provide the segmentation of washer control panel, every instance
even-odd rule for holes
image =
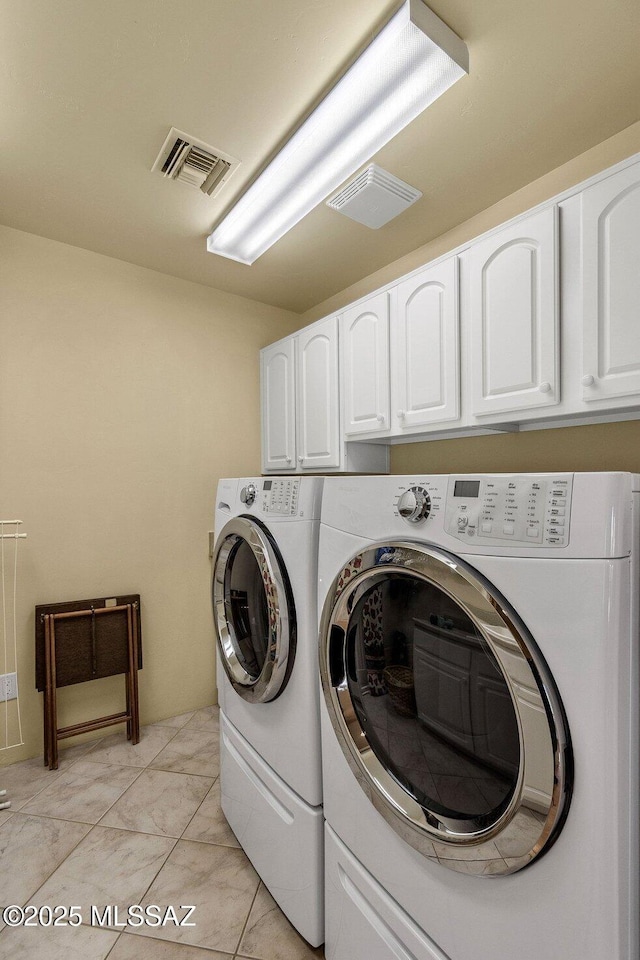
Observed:
[[[509,545],[539,545],[545,547],[563,547],[569,543],[572,474],[543,477],[511,476],[451,477],[448,486],[445,516],[445,531],[463,541]]]
[[[298,505],[300,485],[300,478],[287,477],[266,479],[262,482],[262,513],[274,514],[285,516],[296,516],[298,512]]]

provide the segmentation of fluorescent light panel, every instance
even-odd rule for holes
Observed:
[[[247,264],[251,264],[442,94],[468,71],[468,52],[464,43],[420,0],[407,0],[209,236],[207,242],[208,251]]]

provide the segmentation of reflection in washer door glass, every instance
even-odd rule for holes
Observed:
[[[406,574],[389,572],[360,598],[351,613],[347,637],[348,686],[355,709],[372,749],[391,775],[428,811],[453,819],[476,818],[480,824],[493,822],[507,806],[517,783],[520,756],[518,723],[507,684],[491,650],[464,610],[435,585]]]
[[[262,671],[267,651],[269,635],[269,619],[267,601],[261,572],[253,552],[244,539],[239,539],[238,543],[229,556],[225,573],[224,595],[230,634],[236,654],[242,666],[253,679],[257,679]]]

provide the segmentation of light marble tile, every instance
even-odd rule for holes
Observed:
[[[83,824],[25,815],[17,813],[0,826],[0,905],[24,904],[89,831],[90,827]],[[61,900],[53,903],[66,903]]]
[[[42,790],[48,787],[62,774],[97,745],[101,741],[93,740],[71,746],[63,747],[59,743],[59,765],[57,770],[50,770],[45,765],[42,757],[35,758],[11,764],[0,768],[0,778],[2,789],[6,789],[7,795],[2,799],[11,801],[11,808],[13,812],[19,810]]]
[[[216,704],[201,709],[195,712],[187,725],[188,728],[202,728],[212,730],[219,732],[219,708]]]
[[[150,766],[156,769],[162,769],[172,772],[193,774],[214,778],[219,774],[219,740],[216,732],[208,729],[190,728],[188,725],[177,732],[169,744],[155,757]]]
[[[259,883],[259,878],[242,850],[229,847],[204,844],[181,840],[177,844],[143,900],[142,904],[173,905],[193,905],[197,908],[190,919],[197,925],[193,927],[129,928],[136,933],[231,953],[236,949]]]
[[[22,812],[90,823],[96,823],[133,782],[139,774],[138,768],[93,762],[81,759],[64,771],[56,780],[22,808]]]
[[[220,803],[220,789],[219,780],[216,780],[183,835],[183,839],[188,839],[196,841],[219,844],[236,847],[240,846],[222,811]]]
[[[33,900],[35,904],[73,904],[81,907],[84,922],[89,924],[91,904],[101,909],[107,905],[116,905],[122,918],[129,905],[138,903],[172,849],[174,841],[168,838],[139,834],[96,826],[39,890]]]
[[[124,732],[104,738],[86,757],[93,762],[110,763],[140,767],[145,767],[159,754],[175,734],[175,729],[168,727],[153,726],[142,728],[140,742],[135,745],[128,741]]]
[[[104,816],[100,825],[179,838],[212,785],[212,779],[204,777],[147,769],[141,773],[137,780]]]
[[[311,960],[324,956],[322,947],[314,949],[301,937],[282,912],[264,885],[261,884],[252,907],[247,924],[238,949],[238,954],[248,958],[258,958],[258,960]]]
[[[11,809],[5,809],[0,811],[0,825],[10,818],[13,812]],[[7,800],[4,797],[3,800]]]
[[[65,743],[69,743],[68,739],[58,742],[59,756],[59,769],[63,770],[72,763],[83,757],[100,743],[104,737],[100,737],[78,743],[73,746],[64,746]]]
[[[154,722],[151,726],[165,726],[177,729],[183,727],[194,715],[193,711],[176,716],[171,717]]]
[[[134,937],[125,932],[121,937],[109,956],[109,960],[232,960],[232,954],[212,951],[173,942],[141,937]]]
[[[0,960],[103,960],[108,954],[119,935],[116,931],[101,930],[85,926],[76,927],[66,926],[56,927],[29,927],[7,928],[0,935]]]
[[[60,767],[59,771],[50,771],[43,764],[42,758],[35,758],[5,766],[0,769],[0,778],[2,782],[2,788],[7,791],[6,796],[2,799],[11,801],[11,809],[15,812],[46,787],[50,786],[62,773],[64,760],[61,754]]]

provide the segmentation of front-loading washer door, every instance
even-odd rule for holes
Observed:
[[[460,559],[426,544],[397,541],[374,545],[351,558],[331,585],[323,612],[320,655],[323,690],[333,728],[349,764],[371,802],[398,834],[424,855],[451,869],[469,873],[469,860],[485,862],[473,875],[492,876],[518,871],[550,847],[563,825],[571,796],[572,762],[568,729],[560,698],[540,651],[505,599],[476,571]]]
[[[274,700],[286,687],[295,658],[296,620],[292,593],[284,564],[274,541],[267,530],[256,519],[240,516],[229,521],[219,535],[213,566],[212,599],[218,647],[223,667],[236,692],[245,700],[256,703]]]

